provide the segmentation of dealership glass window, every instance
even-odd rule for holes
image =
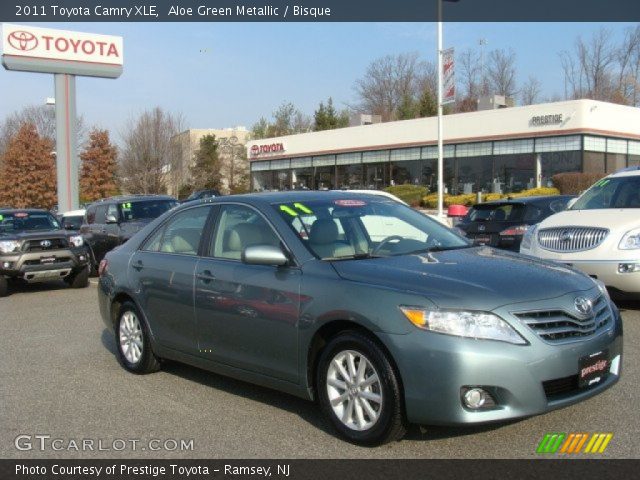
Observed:
[[[492,157],[490,156],[478,156],[462,158],[457,158],[457,186],[457,193],[473,193],[481,190],[486,191],[491,191],[492,175]]]
[[[291,187],[291,179],[290,170],[280,170],[274,171],[275,175],[274,178],[275,182],[275,189],[280,190],[289,190]]]
[[[270,161],[252,161],[251,164],[251,171],[262,171],[269,170],[270,168]]]
[[[312,161],[311,157],[301,157],[297,158],[292,158],[290,162],[290,167],[293,168],[302,168],[311,167],[312,165]]]
[[[332,165],[328,166],[322,166],[314,167],[314,189],[319,190],[328,190],[335,189],[335,166]]]
[[[336,165],[348,165],[357,164],[361,163],[362,157],[361,152],[351,152],[353,153],[338,154],[336,157]]]
[[[307,168],[291,168],[291,184],[293,189],[304,190],[310,189],[314,189],[313,181],[314,177],[314,170],[311,166]]]
[[[640,166],[640,155],[630,154],[628,156],[628,165],[629,167]]]
[[[342,189],[360,189],[364,188],[363,175],[363,167],[359,162],[358,164],[344,165],[337,165],[337,188]]]
[[[626,155],[627,151],[627,140],[613,139],[609,138],[607,141],[607,152],[610,153],[622,154]]]
[[[541,158],[542,182],[542,186],[552,186],[552,176],[559,173],[574,172],[582,172],[582,153],[579,151],[568,151],[566,152],[546,152],[539,154]]]
[[[478,143],[460,144],[455,147],[455,155],[457,158],[472,157],[490,156],[492,153],[492,142],[481,142],[483,143]]]
[[[494,143],[494,149],[493,151],[494,155],[506,155],[521,154],[532,153],[534,149],[534,139],[524,139],[522,140],[516,140],[498,141]]]
[[[585,151],[583,154],[583,173],[593,173],[604,174],[605,170],[605,153],[592,151]],[[586,147],[586,138],[585,140],[585,149]]]
[[[389,160],[389,150],[379,150],[377,151],[371,151],[363,152],[362,159],[363,163],[370,163],[385,162]]]
[[[365,179],[365,188],[370,189],[381,189],[389,185],[389,173],[390,163],[372,163],[364,165]]]
[[[422,159],[438,159],[438,150],[437,146],[422,147]],[[455,155],[455,145],[443,145],[443,154],[444,158],[453,158]]]
[[[322,156],[317,156],[313,157],[312,162],[313,166],[315,167],[319,167],[334,166],[335,164],[336,159],[335,155],[324,155]]]
[[[606,150],[606,139],[601,137],[584,136],[584,151],[605,152]]]
[[[284,159],[282,160],[272,160],[270,163],[270,169],[273,170],[277,170],[288,169],[290,166],[290,159]]]
[[[252,174],[252,190],[257,192],[274,190],[276,182],[275,181],[275,176],[274,172],[270,171],[253,171]]]
[[[535,158],[534,154],[514,154],[510,155],[499,155],[494,157],[494,177],[492,183],[492,192],[499,193],[506,193],[517,192],[535,186]]]
[[[419,160],[421,155],[421,150],[418,146],[418,148],[411,148],[391,150],[390,156],[390,160],[393,162],[402,161]]]
[[[551,137],[545,138],[537,138],[535,141],[535,152],[556,152],[575,151],[581,149],[581,137],[576,135],[576,136]]]

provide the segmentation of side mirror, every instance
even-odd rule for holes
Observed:
[[[105,223],[108,224],[114,224],[118,223],[117,217],[111,214],[109,215],[107,215],[106,218]]]
[[[283,266],[290,262],[280,247],[269,245],[253,245],[245,248],[242,253],[241,259],[243,263],[254,265]]]

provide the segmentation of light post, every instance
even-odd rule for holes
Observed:
[[[443,43],[442,20],[442,7],[443,1],[452,2],[458,2],[458,0],[437,0],[438,5],[437,40],[438,87],[437,98],[438,120],[438,163],[437,167],[438,173],[437,177],[438,193],[438,217],[444,217],[443,204],[444,191],[443,172]]]

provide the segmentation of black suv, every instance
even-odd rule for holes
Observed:
[[[48,211],[37,209],[0,209],[0,297],[8,295],[8,281],[20,279],[30,283],[61,279],[74,288],[82,288],[88,286],[88,252],[81,235],[64,230],[57,219]]]
[[[151,221],[179,204],[173,197],[160,195],[130,195],[109,198],[93,203],[87,207],[84,222],[80,229],[81,233],[90,247],[93,265],[95,269],[106,253],[126,241],[144,226]]]

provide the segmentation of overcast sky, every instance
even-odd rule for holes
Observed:
[[[320,101],[332,96],[337,107],[354,103],[353,85],[373,59],[388,54],[417,51],[426,59],[434,61],[436,48],[435,23],[328,23],[323,24],[271,23],[81,23],[54,24],[44,23],[37,26],[124,36],[124,74],[117,80],[78,78],[78,112],[84,116],[87,124],[109,129],[117,141],[128,120],[144,110],[156,106],[183,114],[189,128],[221,128],[243,125],[248,128],[262,115],[267,116],[284,101],[291,101],[305,113],[312,114]],[[539,78],[543,86],[543,97],[564,93],[563,78],[558,52],[571,48],[578,35],[588,36],[603,25],[590,23],[445,23],[445,46],[461,50],[478,46],[479,38],[487,39],[486,49],[513,48],[517,56],[518,82],[522,83],[531,73]],[[45,98],[53,95],[53,79],[51,75],[0,70],[0,121],[8,114],[25,106],[44,103]],[[605,24],[618,39],[630,24]]]

